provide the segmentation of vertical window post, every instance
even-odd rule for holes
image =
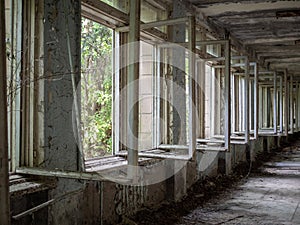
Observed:
[[[229,150],[230,148],[230,144],[231,126],[231,109],[230,92],[231,88],[230,87],[230,77],[231,69],[230,65],[231,59],[230,42],[228,39],[225,44],[225,88],[224,92],[225,102],[225,133],[225,148]]]
[[[130,1],[130,12],[129,35],[129,54],[128,77],[128,84],[129,86],[127,96],[128,94],[128,99],[127,99],[130,112],[128,114],[127,121],[129,125],[128,127],[130,135],[128,135],[128,164],[131,166],[138,166],[138,146],[139,110],[138,98],[139,96],[139,88],[138,84],[139,74],[139,46],[138,42],[140,38],[140,8],[141,0],[136,0],[134,1]]]
[[[280,100],[279,98],[280,108],[280,114],[279,118],[280,122],[279,125],[280,123],[280,133],[284,132],[283,131],[283,78],[284,77],[280,76],[280,85],[279,96]]]
[[[288,126],[288,75],[287,70],[284,70],[284,89],[285,97],[285,101],[284,116],[285,116],[284,120],[285,132],[285,136],[288,136],[288,129],[289,131]]]
[[[274,98],[273,101],[273,118],[274,134],[278,133],[277,132],[277,75],[275,71],[274,74],[274,82],[273,97]]]
[[[5,10],[4,1],[0,1],[0,61],[0,103],[1,107],[0,108],[0,185],[0,224],[5,225],[10,224],[9,203],[9,194],[8,161],[8,145],[7,122],[7,109],[6,76],[6,55],[5,32]]]
[[[244,86],[245,90],[244,98],[245,96],[244,103],[244,110],[245,130],[245,142],[248,143],[249,141],[249,62],[248,57],[245,57],[245,84]]]
[[[297,119],[298,129],[299,132],[300,128],[300,82],[298,82],[297,85],[298,88],[297,91],[298,89],[297,94],[297,111],[298,115]]]
[[[254,118],[254,136],[256,140],[258,137],[258,131],[259,125],[258,127],[259,119],[259,114],[261,114],[259,110],[259,96],[258,79],[258,67],[257,63],[254,63],[254,86],[255,84],[254,91],[254,102],[255,100],[254,107],[255,107],[254,112],[255,113]]]
[[[294,116],[293,103],[293,76],[291,73],[290,78],[290,84],[289,88],[290,86],[289,92],[290,90],[289,94],[289,98],[290,106],[289,104],[290,116],[290,128],[292,135],[294,132],[294,125],[293,120]]]
[[[296,102],[298,102],[297,98],[298,100],[297,94],[298,96],[298,83],[295,79],[294,86],[295,84],[294,97],[294,128],[296,133],[298,130],[298,103]]]
[[[262,86],[258,84],[258,107],[259,105],[257,113],[259,114],[258,126],[258,130],[263,128],[264,121],[263,100],[264,102],[263,98],[264,94],[263,88]]]
[[[195,152],[196,144],[196,123],[195,125],[196,119],[195,120],[196,115],[196,111],[195,104],[196,106],[195,93],[195,63],[195,53],[194,55],[195,49],[196,38],[195,33],[195,17],[190,16],[192,17],[189,17],[189,35],[188,33],[189,39],[189,49],[190,53],[189,70],[190,70],[189,79],[190,90],[189,91],[190,95],[189,104],[189,156],[192,157],[194,150]]]

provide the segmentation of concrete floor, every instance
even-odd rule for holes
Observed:
[[[265,163],[261,169],[261,173],[252,175],[243,183],[224,195],[221,199],[216,199],[204,207],[200,207],[194,210],[186,216],[183,217],[178,224],[202,224],[211,225],[224,224],[229,225],[238,224],[245,225],[243,224],[276,225],[288,224],[299,225],[300,223],[300,140],[292,145],[294,146],[284,148],[282,152],[278,153],[271,162]]]

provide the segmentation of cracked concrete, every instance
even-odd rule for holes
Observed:
[[[208,225],[213,224],[225,224],[229,225],[236,224],[254,224],[265,225],[269,224],[284,225],[295,225],[300,224],[300,207],[299,209],[300,200],[300,141],[298,141],[291,147],[284,148],[280,153],[278,153],[272,162],[265,163],[261,169],[261,173],[250,176],[245,182],[226,194],[223,199],[216,199],[205,207],[200,207],[194,210],[186,216],[184,216],[178,224],[204,224]]]

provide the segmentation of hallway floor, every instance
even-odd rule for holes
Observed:
[[[296,141],[291,147],[286,147],[279,153],[269,162],[265,163],[259,170],[260,172],[255,174],[251,174],[247,180],[223,195],[219,199],[215,199],[210,203],[202,207],[197,208],[181,218],[177,224],[198,224],[215,225],[219,224],[228,225],[238,224],[243,225],[255,224],[264,225],[286,225],[291,224],[296,225],[300,225],[300,141]]]
[[[209,178],[201,182],[195,184],[185,199],[180,202],[167,204],[155,210],[145,209],[136,215],[129,224],[150,225],[172,225],[202,224],[209,225],[232,225],[236,224],[243,225],[300,225],[300,139],[298,135],[298,139],[288,146],[268,155],[262,155],[252,166],[249,174],[249,165],[243,164],[236,169],[235,173],[229,176],[219,176],[215,178]]]

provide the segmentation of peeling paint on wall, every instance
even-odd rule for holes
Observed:
[[[117,184],[116,185],[116,189],[117,189],[114,200],[116,213],[119,215],[128,215],[132,214],[142,207],[145,203],[147,194],[147,190],[146,186],[128,186]]]

